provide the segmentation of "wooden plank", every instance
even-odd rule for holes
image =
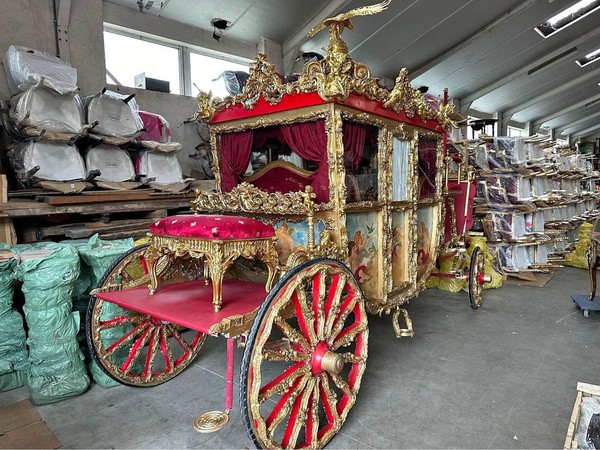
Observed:
[[[168,210],[190,209],[190,198],[175,199],[164,199],[148,201],[109,202],[105,203],[73,205],[60,205],[54,206],[43,203],[35,202],[26,202],[10,203],[4,207],[0,206],[0,211],[4,213],[9,217],[30,217],[60,214],[70,214],[97,215],[115,213],[126,213],[138,211],[151,211],[163,209]]]
[[[145,191],[138,192],[134,191],[122,191],[124,192],[114,191],[116,192],[98,194],[63,196],[59,197],[51,196],[39,198],[46,203],[52,205],[68,205],[75,204],[98,203],[117,201],[151,200],[158,199],[149,192]],[[188,193],[186,194],[168,194],[157,197],[162,200],[166,199],[195,198],[195,193]]]
[[[4,242],[10,245],[15,245],[17,241],[16,231],[11,218],[0,218],[0,241]],[[8,183],[7,178],[5,174],[0,174],[0,205],[8,205]]]
[[[114,225],[108,224],[101,224],[104,226],[95,226],[73,227],[65,230],[65,236],[69,238],[76,239],[89,237],[97,233],[101,235],[105,235],[109,233],[123,232],[126,233],[140,232],[143,234],[147,233],[154,220],[144,220],[136,223],[126,224],[118,224]]]

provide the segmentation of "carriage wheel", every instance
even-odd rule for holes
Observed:
[[[322,448],[338,432],[355,402],[366,365],[368,332],[367,320],[362,292],[352,273],[342,263],[329,259],[317,259],[303,263],[287,273],[269,293],[256,318],[246,344],[241,370],[240,399],[243,420],[250,438],[258,448]]]
[[[475,247],[471,255],[468,282],[468,290],[470,305],[472,309],[476,310],[482,305],[483,297],[483,286],[487,279],[484,271],[485,261],[485,256],[479,247]]]
[[[86,318],[86,335],[88,346],[94,360],[109,377],[123,384],[139,387],[151,387],[165,382],[181,373],[193,360],[200,350],[206,338],[204,333],[184,329],[178,325],[163,321],[152,316],[125,309],[91,295]],[[144,255],[148,245],[143,245],[132,249],[115,262],[98,283],[98,287],[113,285],[118,289],[130,288],[150,283]]]

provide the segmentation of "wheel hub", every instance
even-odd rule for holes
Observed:
[[[344,359],[340,354],[330,351],[329,350],[324,342],[320,342],[316,347],[311,362],[312,374],[317,375],[325,371],[336,374],[339,374],[343,369],[345,363]]]

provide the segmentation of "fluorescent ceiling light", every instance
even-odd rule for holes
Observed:
[[[581,67],[583,67],[593,62],[600,57],[600,48],[588,54],[583,58],[576,60],[576,63]]]
[[[600,0],[581,0],[565,10],[564,10],[534,28],[542,37],[546,38],[557,32],[561,31],[567,27],[597,10],[600,9]]]

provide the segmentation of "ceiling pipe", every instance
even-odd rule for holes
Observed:
[[[572,133],[576,126],[587,122],[598,117],[600,117],[600,111],[591,115],[585,116],[585,117],[567,124],[562,126],[558,128],[560,134],[571,134],[569,133],[564,133],[568,131],[570,130]]]
[[[588,81],[588,80],[597,78],[600,67],[577,78],[572,79],[569,81],[534,98],[520,104],[503,112],[507,115],[513,115],[530,107],[543,100],[551,98],[569,89],[580,86],[583,83]]]
[[[538,129],[545,123],[583,107],[588,103],[596,99],[600,99],[600,94],[596,95],[584,100],[571,105],[570,106],[557,111],[549,115],[540,118],[532,123],[533,129]]]

